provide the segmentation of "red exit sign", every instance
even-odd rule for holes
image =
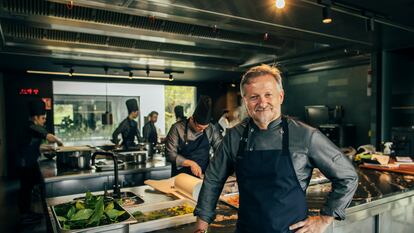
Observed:
[[[19,95],[39,95],[40,92],[39,89],[35,88],[21,88],[19,91]]]

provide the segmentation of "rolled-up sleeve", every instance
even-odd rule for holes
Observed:
[[[350,160],[326,137],[319,131],[315,130],[311,136],[309,147],[309,154],[314,164],[332,183],[332,189],[322,210],[321,209],[321,214],[331,216],[341,220],[345,219],[345,210],[351,202],[358,185],[358,176]]]
[[[175,162],[177,167],[181,167],[183,162],[187,159],[186,158],[178,153],[179,141],[179,134],[177,124],[174,124],[169,131],[167,135],[166,144],[166,149],[168,158],[170,162]]]
[[[234,160],[232,159],[233,155],[231,151],[231,140],[230,135],[226,135],[224,138],[222,143],[219,143],[215,155],[212,159],[206,171],[202,187],[199,196],[196,208],[193,214],[197,216],[201,219],[209,223],[213,222],[216,214],[215,211],[218,199],[220,195],[224,185],[229,175],[233,173],[234,169]]]

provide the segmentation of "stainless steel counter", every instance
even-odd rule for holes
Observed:
[[[346,211],[347,217],[345,221],[336,221],[328,228],[327,233],[359,233],[370,233],[391,233],[395,232],[402,233],[414,233],[414,176],[410,176],[371,170],[363,170],[357,169],[360,181],[358,189],[350,206]],[[219,204],[217,209],[218,215],[215,222],[211,226],[209,232],[222,233],[227,233],[234,232],[237,216],[237,210],[222,204]],[[310,187],[307,192],[308,205],[312,214],[316,214],[324,202],[331,188],[329,184],[323,184]],[[139,195],[148,203],[153,203],[166,200],[167,196],[146,191],[147,190],[153,190],[147,186],[141,186],[132,188],[126,188],[122,191],[132,191]],[[192,232],[194,228],[194,224],[181,226],[157,231],[153,233],[183,233]],[[53,205],[73,199],[76,195],[52,198],[47,199],[48,203]]]
[[[55,161],[46,159],[39,162],[42,173],[45,180],[47,197],[51,197],[62,196],[79,193],[84,193],[87,191],[99,191],[107,189],[112,189],[114,172],[112,171],[98,171],[94,168],[87,170],[67,170],[61,171],[57,169]],[[162,179],[169,178],[171,173],[171,167],[170,163],[166,161],[164,157],[151,159],[144,164],[126,164],[125,168],[119,170],[119,179],[121,187],[132,187],[142,185],[146,179]]]

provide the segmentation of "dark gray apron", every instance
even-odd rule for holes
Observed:
[[[237,156],[236,167],[236,172],[240,198],[240,207],[238,212],[237,233],[279,233],[292,232],[287,228],[291,225],[307,218],[307,206],[305,194],[300,185],[294,169],[289,150],[289,141],[287,119],[282,116],[282,127],[283,131],[282,150],[245,151],[246,144],[248,136],[248,127],[245,128]]]

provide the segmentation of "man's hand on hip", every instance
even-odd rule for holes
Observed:
[[[333,221],[335,219],[331,216],[310,216],[305,220],[294,224],[289,227],[290,230],[295,230],[295,233],[323,233]]]

